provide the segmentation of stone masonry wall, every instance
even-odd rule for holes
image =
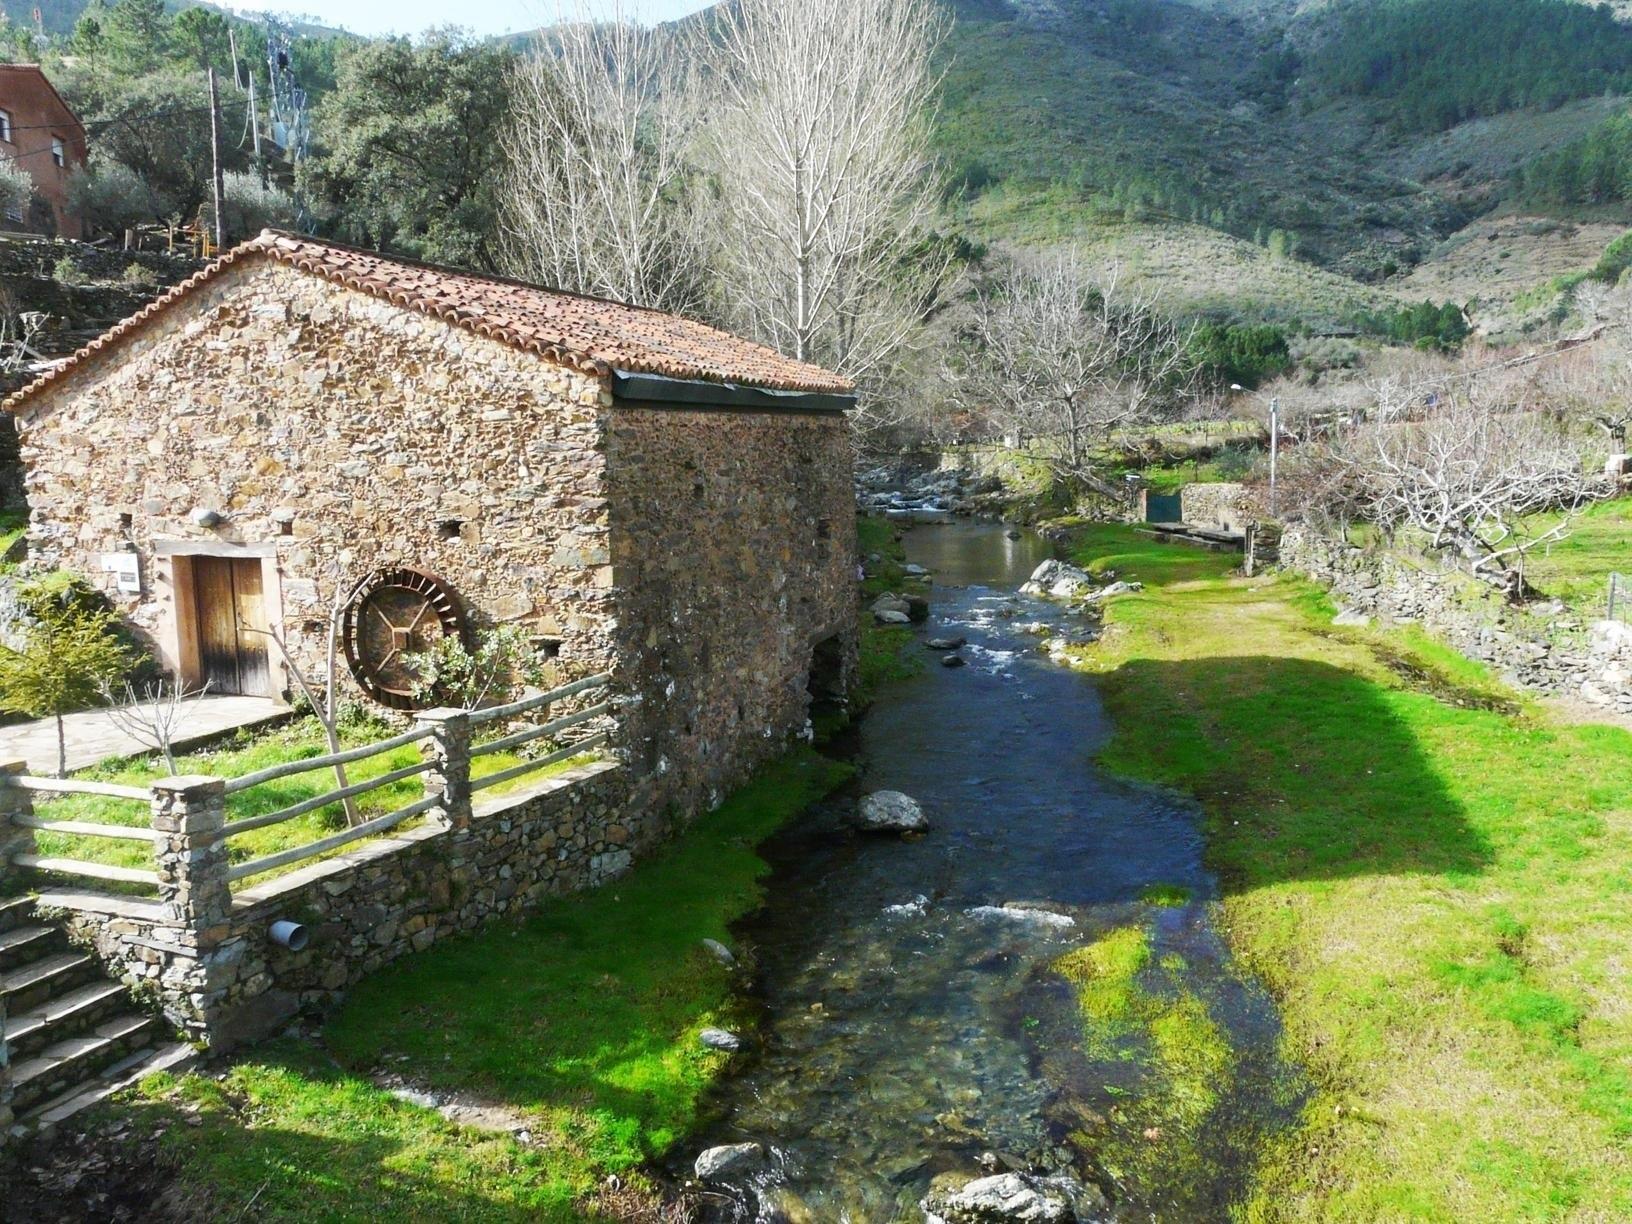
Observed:
[[[610,397],[598,381],[425,316],[269,261],[245,261],[179,304],[144,331],[26,404],[19,418],[32,512],[30,551],[35,565],[70,568],[105,586],[121,613],[149,635],[169,667],[178,666],[174,572],[166,548],[252,548],[274,556],[280,589],[265,592],[274,628],[281,621],[297,659],[319,672],[327,610],[337,584],[351,585],[379,566],[410,565],[444,577],[482,617],[526,622],[541,634],[560,637],[563,674],[588,674],[609,664],[610,578],[600,414]],[[133,542],[142,564],[142,594],[122,597],[100,558]],[[226,517],[215,529],[194,522],[194,510],[213,510]]]
[[[713,804],[806,724],[813,651],[818,643],[834,638],[834,680],[848,688],[856,658],[855,572],[856,551],[849,424],[840,415],[688,410],[620,404],[609,413],[608,457],[612,563],[616,575],[617,643],[621,685],[639,698],[620,712],[630,767],[660,779],[683,811]]]
[[[542,781],[525,793],[477,803],[469,819],[437,820],[226,895],[212,887],[166,885],[160,903],[109,898],[101,905],[65,915],[77,940],[90,944],[128,986],[157,998],[171,1022],[220,1051],[267,1036],[299,1012],[320,1010],[363,977],[400,957],[503,916],[521,913],[545,898],[599,885],[627,871],[635,855],[652,847],[666,833],[649,793],[614,762],[599,762]],[[158,804],[155,825],[190,826],[191,837],[173,842],[174,853],[207,854],[210,797],[180,778],[176,800]],[[269,927],[280,918],[306,923],[313,937],[298,953],[271,941]]]
[[[1575,697],[1604,708],[1632,714],[1632,627],[1613,622],[1582,623],[1557,606],[1540,613],[1508,606],[1498,595],[1457,572],[1439,573],[1383,552],[1361,549],[1324,535],[1301,523],[1286,528],[1280,543],[1280,565],[1302,573],[1328,588],[1344,609],[1388,623],[1419,623],[1462,653],[1489,664],[1511,682],[1533,690]]]
[[[1243,531],[1247,523],[1256,517],[1249,505],[1247,487],[1237,483],[1215,483],[1188,483],[1181,490],[1180,499],[1182,521],[1188,524],[1235,532]]]

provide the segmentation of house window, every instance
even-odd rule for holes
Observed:
[[[0,140],[9,143],[14,143],[14,130],[11,112],[0,108]]]
[[[53,162],[59,167],[66,167],[66,153],[64,141],[60,137],[52,136],[51,141],[51,150]]]

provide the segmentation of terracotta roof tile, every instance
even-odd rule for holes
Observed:
[[[92,356],[120,343],[228,267],[256,257],[270,258],[353,289],[443,319],[455,325],[584,371],[604,375],[616,370],[781,390],[850,394],[851,381],[815,365],[787,358],[767,347],[695,321],[656,310],[541,288],[514,281],[407,261],[347,246],[269,230],[228,252],[4,401],[4,407],[12,410]]]

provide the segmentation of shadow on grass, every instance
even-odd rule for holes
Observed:
[[[1101,761],[1115,772],[1180,787],[1205,803],[1210,824],[1209,859],[1226,889],[1248,889],[1286,880],[1335,879],[1364,875],[1418,873],[1452,876],[1480,873],[1492,859],[1492,850],[1445,787],[1397,706],[1421,698],[1382,687],[1364,676],[1329,664],[1293,658],[1248,656],[1130,661],[1101,679],[1118,728]],[[1433,716],[1454,719],[1479,715],[1438,706]]]

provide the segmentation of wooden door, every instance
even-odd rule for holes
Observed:
[[[260,559],[197,557],[192,564],[201,675],[212,693],[272,696],[266,636],[252,631],[266,629]]]

